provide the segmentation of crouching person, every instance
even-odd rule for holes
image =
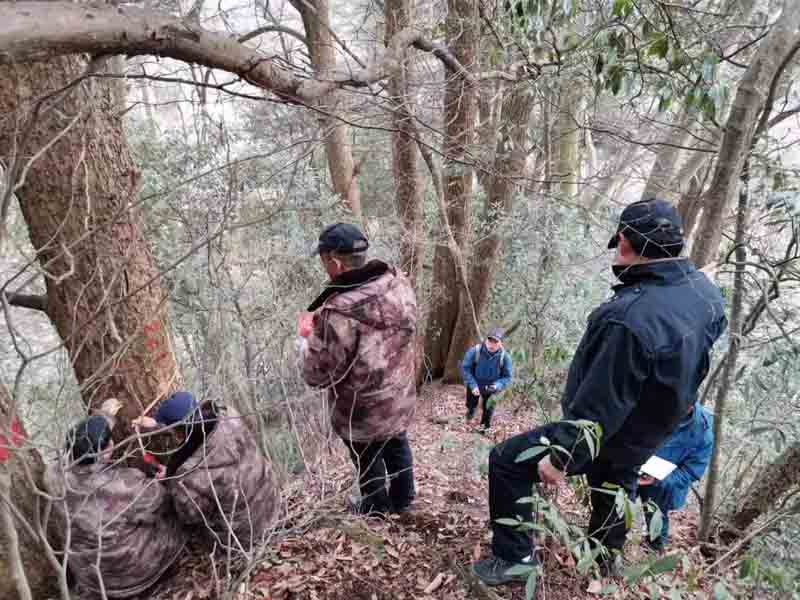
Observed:
[[[648,527],[647,543],[653,550],[660,551],[664,549],[669,537],[669,511],[679,510],[685,505],[689,489],[693,483],[701,479],[710,461],[714,440],[712,425],[713,419],[710,413],[699,403],[695,403],[676,429],[662,446],[656,451],[655,455],[678,466],[661,482],[647,475],[640,477],[638,484],[638,493],[645,505],[645,516]],[[653,537],[649,536],[652,518],[656,506],[662,514],[662,530]]]
[[[198,405],[191,393],[183,391],[174,394],[162,403],[155,415],[157,425],[170,427],[177,444],[167,460],[165,481],[171,492],[179,518],[188,528],[205,527],[214,544],[248,554],[262,544],[268,534],[277,502],[277,496],[268,462],[258,449],[252,434],[247,428],[240,414],[234,409],[210,402]]]
[[[176,519],[168,492],[162,483],[145,475],[142,471],[110,462],[113,449],[110,423],[104,416],[96,415],[81,422],[68,433],[66,455],[46,468],[45,486],[52,499],[55,516],[65,529],[60,533],[58,541],[64,549],[65,560],[81,597],[88,595],[122,598],[137,595],[153,585],[175,561],[186,543],[186,534]]]

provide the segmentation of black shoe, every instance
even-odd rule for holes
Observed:
[[[523,582],[527,580],[530,573],[529,571],[518,574],[514,573],[509,574],[508,571],[515,567],[528,567],[535,568],[537,564],[533,561],[527,562],[511,562],[498,557],[493,556],[476,562],[471,565],[471,572],[486,585],[491,586],[495,586],[513,582]]]
[[[598,559],[597,564],[601,577],[606,578],[618,578],[623,576],[623,566],[621,556],[614,554],[613,556],[600,558]]]

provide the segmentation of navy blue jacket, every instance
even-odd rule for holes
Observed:
[[[512,362],[508,352],[501,349],[494,353],[489,352],[484,343],[477,349],[473,346],[466,352],[461,365],[462,378],[466,387],[470,389],[477,387],[482,388],[487,385],[494,384],[498,392],[510,384],[512,377]],[[479,353],[476,361],[476,352]]]
[[[710,461],[714,439],[712,426],[713,422],[712,415],[697,402],[693,412],[682,420],[678,427],[654,454],[677,465],[676,469],[662,481],[657,481],[648,486],[651,498],[656,501],[662,513],[680,508],[685,504],[690,486],[702,477]]]
[[[566,421],[585,420],[600,424],[602,431],[598,460],[623,468],[637,468],[649,458],[677,426],[697,399],[698,388],[708,372],[711,348],[726,327],[723,298],[718,288],[686,259],[669,259],[630,266],[620,277],[621,284],[614,287],[615,295],[589,315],[587,328],[571,364],[562,403],[563,419],[555,428],[552,442],[571,452],[571,457],[555,450],[551,451],[551,461],[559,468],[573,472],[581,470],[591,458],[590,446],[579,428]]]

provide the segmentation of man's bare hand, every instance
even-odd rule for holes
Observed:
[[[647,475],[643,475],[639,478],[638,485],[641,486],[645,486],[652,485],[656,481],[654,477]]]
[[[558,485],[563,482],[565,477],[563,471],[560,470],[553,466],[549,455],[538,462],[538,472],[540,480],[547,485]]]
[[[474,387],[472,390],[472,394],[475,396],[479,396],[480,395],[480,391],[478,387]]]

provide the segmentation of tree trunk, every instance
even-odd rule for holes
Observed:
[[[685,146],[690,138],[694,124],[694,118],[686,106],[679,118],[666,135],[663,143],[658,148],[654,162],[644,190],[640,199],[645,200],[657,197],[675,203],[675,191],[672,184],[678,162],[681,155],[681,147]]]
[[[53,556],[40,538],[40,528],[46,527],[42,524],[42,498],[35,493],[35,487],[41,487],[45,464],[36,450],[25,448],[27,436],[4,384],[0,383],[0,583],[0,600],[30,600],[57,596],[60,582],[62,589],[67,586],[62,573],[58,575],[50,560]]]
[[[114,101],[110,88],[101,80],[75,80],[87,71],[87,61],[77,57],[65,57],[46,62],[0,67],[0,113],[9,116],[7,127],[0,128],[0,154],[14,174],[20,205],[45,278],[47,293],[46,311],[66,347],[86,404],[90,408],[113,396],[123,401],[122,420],[136,416],[148,405],[172,391],[178,383],[177,367],[169,340],[166,307],[159,274],[142,231],[141,217],[135,206],[138,176],[133,165],[120,121],[109,114]]]
[[[457,78],[447,73],[444,106],[445,137],[444,142],[444,190],[448,221],[457,245],[463,250],[467,234],[469,200],[472,193],[473,172],[465,162],[467,147],[472,143],[476,113],[476,87],[463,78]],[[425,337],[425,353],[430,376],[436,379],[444,374],[461,301],[458,275],[452,253],[445,241],[439,241],[434,252],[432,308],[429,316]],[[448,0],[447,33],[451,52],[462,66],[472,72],[475,57],[477,32],[475,3],[471,0]]]
[[[423,182],[420,171],[419,152],[414,136],[413,122],[414,104],[409,92],[409,83],[410,61],[407,55],[399,72],[389,80],[389,90],[391,97],[403,106],[393,113],[394,130],[392,134],[392,154],[396,212],[402,226],[400,242],[400,266],[415,286],[421,267],[423,255],[422,234],[423,190]],[[386,41],[390,40],[402,29],[409,26],[412,19],[412,8],[409,0],[387,0],[385,5],[386,25]]]
[[[751,524],[760,517],[768,513],[784,496],[789,491],[800,486],[800,442],[796,442],[783,451],[777,459],[759,472],[758,476],[751,484],[744,497],[744,501],[733,514],[730,521],[734,528],[740,532],[746,531]]]
[[[528,150],[528,123],[533,105],[533,95],[529,93],[526,84],[518,84],[515,88],[506,92],[501,111],[501,118],[504,125],[502,136],[497,144],[490,187],[487,191],[482,231],[479,232],[479,240],[473,249],[469,280],[469,290],[472,300],[472,307],[466,298],[462,298],[461,304],[450,347],[444,381],[460,381],[459,365],[468,347],[480,338],[480,332],[475,330],[475,321],[480,321],[487,305],[493,277],[502,248],[502,237],[498,227],[511,212],[514,192],[518,188],[514,183],[521,175],[525,167]]]
[[[764,107],[770,85],[784,62],[785,56],[793,50],[800,24],[800,11],[787,6],[764,41],[760,45],[737,89],[736,95],[728,118],[712,181],[703,201],[703,211],[692,252],[692,258],[697,267],[703,267],[714,260],[720,244],[725,213],[736,186],[744,162],[749,152],[758,118]]]
[[[336,117],[340,109],[341,96],[335,92],[326,95],[319,100],[320,120],[329,170],[334,190],[354,216],[357,222],[361,223],[363,217],[359,187],[357,181],[357,167],[353,157],[351,145],[348,138],[349,128]],[[330,12],[328,0],[291,0],[291,4],[301,15],[303,22],[315,77],[323,80],[332,79],[336,72],[336,51],[330,23]]]
[[[736,267],[734,276],[733,293],[730,316],[729,349],[723,369],[721,383],[715,399],[714,410],[714,442],[701,517],[699,536],[700,541],[708,541],[711,534],[712,522],[717,508],[716,503],[720,470],[720,454],[725,437],[723,432],[726,400],[732,385],[742,337],[742,315],[745,286],[744,281],[746,266],[745,234],[747,221],[749,171],[745,162],[742,174],[737,213],[736,238]]]

